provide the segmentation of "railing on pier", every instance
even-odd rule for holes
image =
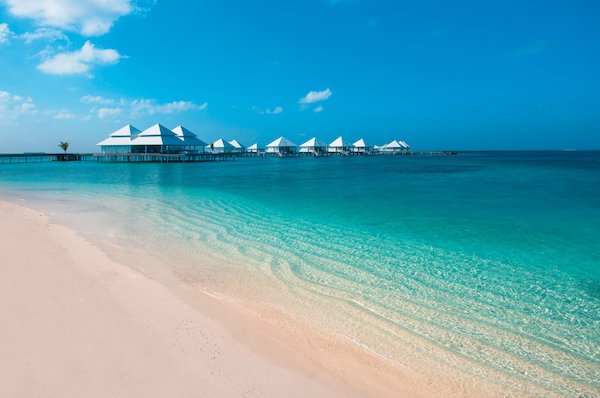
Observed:
[[[65,154],[29,153],[23,153],[21,154],[0,154],[0,164],[27,163],[53,162],[60,161],[89,161],[93,159],[93,154],[86,153],[80,154]]]
[[[9,154],[0,154],[0,164],[76,161],[119,162],[157,162],[161,163],[176,162],[209,162],[229,160],[239,157],[296,157],[301,156],[306,157],[321,156],[325,157],[336,156],[381,156],[398,155],[402,156],[419,155],[455,155],[457,152],[447,151],[378,151],[356,152],[349,151],[344,153],[312,152],[303,152],[277,153],[264,152],[250,153],[189,153],[171,154],[149,153],[81,153],[57,154],[35,153]]]
[[[100,154],[93,154],[94,160],[101,162],[158,162],[162,163],[173,162],[203,162],[222,161],[233,158],[233,155],[229,154],[197,153],[168,154],[152,153],[102,153]]]

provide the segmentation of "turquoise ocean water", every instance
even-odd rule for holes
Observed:
[[[338,318],[335,327],[360,344],[389,359],[409,363],[403,356],[408,350],[448,369],[456,367],[474,377],[493,380],[509,390],[532,395],[600,396],[600,152],[467,152],[454,156],[398,156],[303,158],[245,158],[227,162],[198,164],[123,164],[61,163],[0,166],[0,193],[12,198],[27,197],[56,203],[73,218],[106,217],[113,233],[139,237],[156,251],[173,249],[192,266],[202,267],[201,251],[209,249],[224,258],[233,258],[267,275],[298,302],[309,308],[319,301],[325,317]]]

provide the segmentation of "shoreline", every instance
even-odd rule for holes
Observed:
[[[103,167],[68,167],[66,176],[62,167],[27,167],[19,174],[5,172],[0,197],[47,215],[49,223],[65,227],[100,250],[109,259],[161,285],[186,304],[220,322],[235,339],[283,365],[293,363],[310,375],[320,375],[332,384],[373,396],[415,395],[469,397],[594,394],[596,390],[594,353],[594,330],[587,322],[596,307],[591,301],[574,308],[567,306],[572,297],[590,297],[569,266],[545,269],[560,235],[553,228],[554,224],[533,216],[514,222],[523,241],[546,239],[540,254],[508,258],[503,248],[523,249],[510,239],[494,238],[496,250],[479,238],[465,241],[477,245],[463,250],[444,234],[452,230],[461,234],[478,227],[487,236],[487,228],[467,218],[447,228],[428,222],[429,205],[415,207],[414,216],[388,224],[386,213],[357,212],[356,219],[346,220],[346,207],[332,208],[315,204],[320,195],[307,195],[313,200],[303,204],[306,189],[293,186],[293,197],[282,205],[278,185],[248,183],[235,187],[222,187],[222,180],[258,174],[232,163],[221,173],[210,173],[220,166],[149,168],[114,167],[113,173],[106,173]],[[315,169],[313,164],[297,170],[295,165],[258,166],[259,174],[278,176]],[[593,256],[584,245],[573,242],[573,249],[557,259],[580,258],[583,265],[593,266]],[[470,190],[463,172],[453,180],[482,203],[488,203],[486,185]],[[550,301],[538,302],[528,285],[548,287],[543,291],[554,292]],[[413,185],[428,192],[431,183],[447,178],[446,172]],[[325,203],[334,204],[339,198],[336,188],[323,191]],[[503,231],[507,220],[491,217],[491,231]],[[392,208],[396,202],[380,189],[381,206]],[[544,305],[573,317],[557,319],[544,311]],[[371,199],[359,193],[361,184],[347,191],[366,203]],[[471,216],[471,210],[459,205],[457,213]],[[375,174],[371,171],[358,175],[363,182]],[[246,191],[259,188],[265,193],[257,196]],[[474,213],[483,217],[489,213],[483,207]],[[424,192],[401,202],[409,205]],[[447,163],[436,162],[426,169],[435,169]],[[403,190],[405,182],[396,182],[394,188]],[[499,186],[513,186],[499,177]],[[388,167],[396,162],[382,162],[378,167]],[[472,162],[460,163],[469,172]],[[207,184],[188,183],[199,178]],[[321,218],[331,208],[331,218]],[[591,242],[583,232],[581,242]],[[298,180],[312,187],[308,178]],[[426,234],[421,225],[430,225]],[[547,344],[550,337],[558,344]]]
[[[0,372],[4,381],[0,389],[0,395],[7,396],[195,396],[199,393],[211,396],[357,396],[361,394],[332,383],[325,383],[323,378],[284,358],[268,357],[232,336],[219,321],[182,301],[163,286],[139,272],[111,260],[95,246],[67,228],[50,223],[47,215],[0,200],[0,218],[2,225],[0,252],[4,258],[0,283],[5,299],[0,311],[4,326],[0,332],[3,355],[0,361]]]
[[[0,373],[6,381],[0,395],[15,396],[44,395],[103,396],[107,393],[155,394],[163,388],[165,392],[179,391],[178,396],[190,396],[200,391],[221,396],[397,396],[398,392],[407,397],[430,396],[416,383],[411,383],[406,374],[399,380],[394,367],[338,338],[314,330],[307,324],[303,330],[307,336],[302,349],[291,349],[290,342],[280,338],[291,332],[290,326],[303,323],[282,313],[266,319],[200,290],[193,284],[181,283],[176,292],[145,272],[109,258],[104,250],[67,227],[53,223],[48,215],[7,201],[3,197],[0,201],[0,219],[2,225],[0,252],[5,258],[1,286],[8,300],[3,307],[0,316],[11,327],[0,332],[0,342],[9,349],[0,361]],[[312,346],[312,352],[304,351]]]
[[[293,286],[273,278],[268,270],[249,268],[242,257],[211,251],[205,244],[194,248],[195,261],[191,263],[187,246],[176,246],[167,251],[155,241],[139,241],[154,234],[145,229],[121,230],[118,224],[117,202],[101,204],[95,202],[49,199],[6,191],[0,199],[0,210],[5,206],[17,208],[27,220],[27,213],[34,213],[48,228],[66,231],[68,246],[85,243],[98,258],[154,284],[201,317],[207,317],[217,324],[234,342],[255,354],[253,359],[265,366],[290,370],[300,379],[294,384],[315,383],[329,392],[322,394],[298,387],[306,396],[307,391],[316,396],[433,397],[473,397],[528,396],[539,387],[488,368],[475,366],[464,358],[445,350],[434,341],[425,339],[400,328],[387,329],[389,320],[352,312],[352,297],[341,300],[315,296],[296,300],[304,293]],[[244,376],[244,369],[237,368],[236,378]],[[544,388],[546,396],[559,396]]]

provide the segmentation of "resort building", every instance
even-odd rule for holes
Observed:
[[[209,146],[212,153],[232,153],[235,148],[233,145],[226,141],[221,138],[215,141]]]
[[[329,144],[328,148],[328,152],[331,153],[338,153],[343,154],[348,152],[349,146],[347,143],[345,143],[342,136],[339,137]]]
[[[159,124],[155,124],[137,135],[131,142],[131,153],[155,153],[166,154],[181,153],[185,151],[185,146],[184,141],[177,136],[173,131]]]
[[[352,146],[351,151],[355,153],[366,153],[371,151],[371,147],[366,144],[365,140],[361,138],[352,144]]]
[[[196,134],[192,133],[191,131],[180,125],[172,129],[172,130],[179,139],[183,141],[185,151],[187,151],[203,153],[206,152],[206,148],[207,144],[198,138]]]
[[[235,139],[232,140],[228,143],[233,146],[232,152],[235,153],[242,153],[246,151],[246,148]]]
[[[96,144],[101,147],[101,152],[107,154],[127,154],[131,153],[135,154],[150,153],[170,154],[181,153],[201,153],[205,152],[206,143],[197,138],[195,134],[182,126],[177,126],[173,131],[157,123],[146,130],[141,131],[129,124],[110,134],[108,138]]]
[[[266,152],[269,153],[283,155],[296,153],[298,148],[296,144],[286,138],[282,136],[267,145],[267,149]]]
[[[385,152],[389,152],[393,153],[400,152],[405,148],[396,140],[394,140],[389,143],[383,146],[382,150]]]
[[[108,138],[100,142],[96,145],[101,147],[101,153],[131,153],[132,149],[131,150],[132,141],[141,131],[129,124],[121,128],[110,134]]]
[[[260,151],[259,148],[258,143],[254,143],[246,148],[246,152],[249,153],[258,153]]]
[[[410,148],[410,146],[404,141],[399,141],[399,143],[405,148],[403,149],[409,150]]]
[[[315,136],[304,143],[300,145],[299,153],[310,153],[315,155],[319,155],[327,152],[327,145],[318,140]]]

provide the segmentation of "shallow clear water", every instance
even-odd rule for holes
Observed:
[[[422,355],[463,367],[465,371],[484,375],[488,369],[527,389],[533,387],[563,395],[600,395],[600,152],[473,152],[450,156],[395,156],[269,159],[250,158],[218,163],[194,164],[116,164],[68,163],[9,165],[0,166],[0,189],[7,194],[64,201],[83,216],[91,210],[118,215],[114,228],[118,233],[145,236],[149,245],[158,248],[177,247],[182,256],[192,258],[208,246],[215,254],[237,259],[270,275],[306,305],[317,300],[331,303],[331,312],[346,322],[344,334],[391,360],[401,356],[402,345],[430,344]],[[396,349],[388,341],[398,342]]]

